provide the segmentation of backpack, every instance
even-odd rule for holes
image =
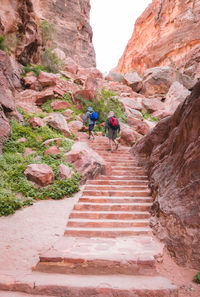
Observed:
[[[98,120],[98,116],[97,112],[93,111],[95,112],[92,112],[91,116],[90,114],[90,118],[93,122],[94,121]]]
[[[113,116],[110,118],[109,126],[113,129],[116,130],[119,128],[119,123],[117,118]]]

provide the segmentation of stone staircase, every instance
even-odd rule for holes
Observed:
[[[166,279],[157,275],[156,268],[156,259],[162,257],[163,246],[153,237],[149,223],[150,215],[149,211],[152,204],[152,199],[148,186],[148,181],[145,171],[137,165],[137,160],[133,159],[129,152],[129,148],[120,146],[117,152],[112,153],[108,151],[107,139],[97,139],[89,145],[104,158],[111,166],[111,173],[107,176],[100,176],[95,180],[87,181],[81,197],[74,207],[69,218],[64,235],[54,246],[40,255],[40,259],[32,274],[15,280],[16,291],[22,291],[28,294],[65,297],[178,297],[177,288]]]

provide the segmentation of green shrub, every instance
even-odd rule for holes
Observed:
[[[0,188],[0,216],[8,216],[9,214],[13,214],[16,210],[22,207],[22,203],[21,203],[20,199],[16,198],[12,192],[8,191],[5,190]]]
[[[194,277],[194,281],[199,284],[200,284],[200,270]]]
[[[42,45],[45,46],[46,46],[48,42],[49,42],[53,43],[57,38],[56,28],[54,24],[50,23],[45,20],[43,20],[40,25],[40,33],[42,40]]]
[[[153,117],[144,109],[143,108],[141,112],[144,119],[154,122],[156,122],[160,121],[160,119],[156,117]]]
[[[49,100],[42,105],[41,107],[43,111],[47,113],[51,113],[53,112],[53,108],[51,107],[51,103],[57,99],[53,98],[50,100]],[[61,98],[58,99],[64,101],[71,103],[71,97],[69,93],[65,93]],[[57,111],[62,111],[66,109],[61,109]]]
[[[40,55],[42,64],[44,66],[50,71],[48,72],[57,73],[58,73],[61,68],[62,68],[62,64],[61,60],[60,60],[55,52],[54,53],[52,48],[44,48]]]
[[[9,46],[7,45],[6,44],[6,37],[2,35],[1,37],[0,35],[0,50],[1,50],[8,53],[10,55],[11,54],[11,50]]]

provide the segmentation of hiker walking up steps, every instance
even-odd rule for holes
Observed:
[[[85,115],[83,124],[85,125],[85,124],[88,119],[89,129],[89,135],[88,139],[91,139],[91,136],[93,140],[95,139],[93,131],[96,121],[97,119],[98,121],[98,116],[97,112],[93,111],[93,108],[92,107],[88,107],[88,109],[86,115]]]
[[[116,139],[117,137],[117,133],[120,132],[120,126],[119,121],[115,116],[114,112],[112,111],[110,111],[108,115],[108,117],[106,121],[105,128],[105,135],[106,137],[106,132],[108,129],[108,135],[110,147],[110,151],[113,152],[112,142],[114,142],[117,151],[119,145]]]

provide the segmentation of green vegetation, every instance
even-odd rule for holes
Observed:
[[[61,69],[63,64],[62,64],[61,60],[60,60],[55,52],[53,52],[52,48],[45,48],[41,53],[40,55],[42,64],[45,67],[50,71],[48,72],[57,73],[58,73],[60,69]]]
[[[43,47],[49,46],[51,46],[47,44],[49,43],[54,44],[54,43],[57,38],[56,28],[54,24],[50,23],[45,20],[43,20],[40,25],[40,34],[42,39],[42,43]]]
[[[45,199],[49,198],[56,199],[61,199],[65,196],[70,197],[71,195],[79,190],[79,181],[81,176],[75,170],[72,165],[66,162],[64,156],[65,152],[70,151],[73,142],[71,140],[67,139],[59,132],[47,126],[32,129],[30,125],[27,121],[30,116],[26,115],[25,124],[21,124],[15,120],[11,121],[12,132],[9,138],[6,142],[3,149],[3,153],[0,157],[0,216],[14,213],[17,209],[27,205],[31,205],[37,199]],[[53,184],[43,188],[37,188],[30,182],[29,182],[24,174],[24,171],[30,163],[39,164],[48,164],[52,169],[55,176],[55,180]],[[61,138],[59,145],[60,151],[59,155],[44,155],[45,150],[49,147],[57,143],[56,139],[52,143],[45,147],[42,143],[47,140],[52,138]],[[71,179],[61,180],[58,179],[58,167],[61,163],[72,168],[74,174]],[[24,151],[26,147],[31,148],[34,152],[28,156],[24,156]],[[26,142],[18,142],[16,141],[22,137],[26,138]],[[15,198],[19,196],[21,198]]]
[[[8,53],[10,56],[11,52],[11,48],[6,44],[6,38],[3,34],[1,37],[0,35],[0,50],[1,50]]]
[[[21,76],[25,77],[23,76],[26,76],[27,73],[32,72],[33,72],[36,77],[38,77],[40,72],[40,71],[49,72],[50,72],[49,68],[45,66],[41,65],[37,65],[31,64],[32,65],[25,66],[21,75]]]
[[[156,117],[153,117],[144,109],[143,108],[141,112],[144,119],[154,122],[156,122],[160,121],[160,119]]]
[[[194,277],[194,282],[198,283],[199,285],[200,283],[200,270]]]
[[[99,122],[101,123],[106,121],[109,111],[113,110],[117,118],[123,122],[126,122],[126,117],[119,103],[117,96],[117,94],[104,88],[102,88],[101,93],[97,93],[93,102],[80,98],[82,97],[77,98],[80,99],[81,103],[82,103],[84,112],[86,112],[88,107],[91,106],[98,113],[99,117]]]
[[[53,98],[50,100],[49,100],[42,105],[41,107],[43,111],[49,113],[53,112],[53,108],[51,107],[51,103],[57,99]],[[70,103],[71,105],[71,97],[69,93],[65,93],[60,99],[59,97],[59,100],[66,101]],[[62,109],[59,110],[60,112],[64,110]]]

